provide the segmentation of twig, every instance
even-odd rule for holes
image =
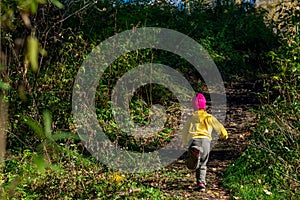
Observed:
[[[33,147],[32,147],[24,142],[16,135],[12,132],[7,130],[6,132],[13,135],[16,139],[24,145],[30,147],[30,149],[34,150]]]

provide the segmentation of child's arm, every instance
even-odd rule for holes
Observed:
[[[213,129],[215,129],[216,132],[220,134],[223,139],[227,139],[228,138],[228,134],[226,130],[222,124],[213,116],[212,115],[211,121]]]
[[[190,122],[191,118],[189,118],[185,123],[181,132],[182,141],[184,145],[187,145],[189,141],[189,133],[190,135],[189,131],[190,127]]]

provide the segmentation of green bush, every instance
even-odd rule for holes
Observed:
[[[300,82],[299,84],[300,72],[299,58],[300,52],[300,38],[298,33],[294,31],[300,23],[299,4],[296,0],[295,2],[284,2],[277,5],[276,10],[276,20],[270,22],[274,28],[278,30],[277,34],[280,39],[280,46],[269,53],[268,56],[272,65],[272,74],[270,78],[264,85],[265,91],[259,94],[262,104],[257,112],[258,118],[258,123],[256,128],[251,137],[250,144],[248,150],[230,166],[225,174],[224,183],[227,187],[233,191],[234,195],[246,199],[298,199],[300,194],[299,188],[300,184],[299,168],[300,164],[300,147],[300,126],[299,122],[300,116],[300,92]]]

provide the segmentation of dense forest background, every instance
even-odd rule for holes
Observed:
[[[0,99],[0,168],[0,199],[90,199],[95,198],[172,199],[177,198],[162,191],[158,188],[147,186],[139,182],[140,178],[150,174],[128,174],[107,168],[89,154],[78,138],[72,117],[72,93],[75,77],[83,61],[93,48],[105,40],[123,31],[144,27],[161,27],[175,30],[187,35],[202,45],[209,53],[222,75],[224,82],[232,82],[245,81],[258,82],[256,97],[260,103],[253,111],[256,115],[256,126],[247,140],[248,147],[223,175],[224,183],[232,198],[251,199],[286,199],[299,197],[299,132],[300,104],[299,100],[300,42],[299,32],[300,6],[299,1],[286,1],[259,6],[248,3],[235,3],[231,1],[218,1],[212,5],[205,1],[183,1],[182,8],[167,1],[105,1],[86,0],[82,1],[32,0],[2,0],[1,4]],[[104,73],[96,93],[96,111],[99,122],[110,139],[123,147],[136,151],[151,151],[165,145],[173,136],[174,130],[178,130],[179,113],[178,101],[170,91],[160,85],[152,84],[147,85],[135,92],[130,104],[131,115],[135,122],[142,125],[149,123],[150,109],[153,104],[159,103],[165,107],[168,120],[164,129],[154,137],[143,140],[136,140],[120,130],[113,117],[110,96],[118,78],[138,65],[146,63],[160,63],[170,66],[183,74],[193,87],[195,91],[206,92],[207,88],[200,75],[192,66],[183,59],[168,52],[155,49],[145,49],[126,54],[115,60]],[[151,172],[156,176],[163,172]]]

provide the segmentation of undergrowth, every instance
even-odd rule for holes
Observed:
[[[172,199],[176,198],[164,193],[156,188],[135,182],[130,179],[131,175],[111,170],[98,163],[95,159],[89,157],[85,157],[76,150],[69,149],[52,158],[52,162],[46,164],[44,160],[36,161],[36,154],[30,150],[25,150],[22,154],[12,155],[7,159],[3,168],[3,172],[0,176],[1,189],[0,198],[4,199],[89,199]]]
[[[300,115],[299,111],[293,115],[286,115],[281,111],[286,110],[288,106],[280,104],[272,105],[263,107],[259,114],[260,116],[260,120],[255,131],[251,137],[250,143],[248,149],[233,163],[229,167],[224,176],[224,185],[229,188],[230,192],[235,198],[248,199],[298,199],[300,192],[299,188],[300,184],[299,167],[300,163],[299,146],[300,140],[299,125],[295,119],[299,119]]]
[[[300,117],[300,86],[299,88],[300,72],[299,58],[300,52],[300,38],[297,30],[300,22],[299,5],[299,1],[284,1],[274,7],[276,15],[270,14],[269,24],[279,32],[277,34],[280,39],[280,47],[269,53],[269,60],[273,67],[274,71],[269,80],[265,82],[264,87],[265,91],[259,94],[262,104],[257,112],[258,118],[257,126],[250,139],[248,148],[239,159],[230,165],[224,176],[224,184],[231,192],[235,199],[299,199],[300,193],[300,150],[299,146],[300,140],[300,125],[299,121]]]

